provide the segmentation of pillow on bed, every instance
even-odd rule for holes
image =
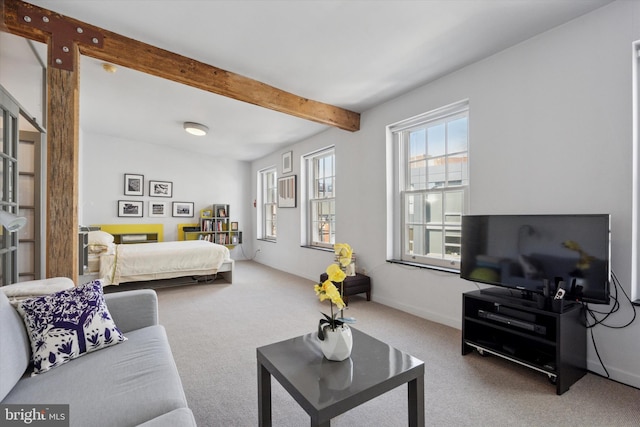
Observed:
[[[90,231],[88,234],[88,241],[89,245],[108,245],[114,242],[114,236],[106,232],[98,230],[99,231]]]
[[[112,243],[106,245],[100,244],[89,244],[88,246],[88,250],[89,254],[98,255],[100,255],[114,253],[116,244]]]
[[[33,375],[39,374],[66,363],[85,354],[119,343],[126,340],[112,319],[105,302],[101,280],[96,280],[80,286],[48,295],[22,301],[16,308],[23,318],[30,339],[34,366]]]

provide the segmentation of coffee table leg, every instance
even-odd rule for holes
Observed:
[[[331,423],[330,420],[328,420],[322,423],[319,423],[318,420],[311,417],[311,427],[330,427]]]
[[[258,405],[259,427],[271,427],[272,423],[271,390],[271,376],[268,370],[258,361],[258,373],[257,377],[258,385]]]
[[[415,379],[408,382],[408,407],[409,427],[425,427],[424,398],[424,376],[420,375]]]

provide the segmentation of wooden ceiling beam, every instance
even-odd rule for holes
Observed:
[[[50,34],[23,17],[26,15],[48,16],[50,20],[63,23],[65,28],[81,28],[87,33],[101,35],[100,43],[84,43],[76,41],[81,54],[103,61],[119,65],[190,86],[216,94],[312,121],[350,131],[357,131],[360,127],[360,114],[339,107],[298,96],[258,81],[204,63],[109,31],[28,3],[16,0],[5,0],[5,25],[9,32],[30,39],[46,43]]]

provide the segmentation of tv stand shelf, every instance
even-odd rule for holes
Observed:
[[[489,354],[501,357],[547,375],[550,381],[556,385],[556,391],[559,396],[586,373],[586,332],[583,309],[580,304],[567,305],[561,314],[532,307],[529,302],[478,291],[463,293],[462,354],[466,355],[474,350],[481,354]]]

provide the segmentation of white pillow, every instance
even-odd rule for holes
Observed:
[[[94,255],[110,255],[115,254],[115,251],[117,246],[114,242],[110,244],[106,245],[88,245],[88,250],[89,254]]]
[[[88,234],[88,241],[89,245],[101,245],[106,246],[114,242],[114,236],[106,232],[98,230],[100,231],[90,231]]]

